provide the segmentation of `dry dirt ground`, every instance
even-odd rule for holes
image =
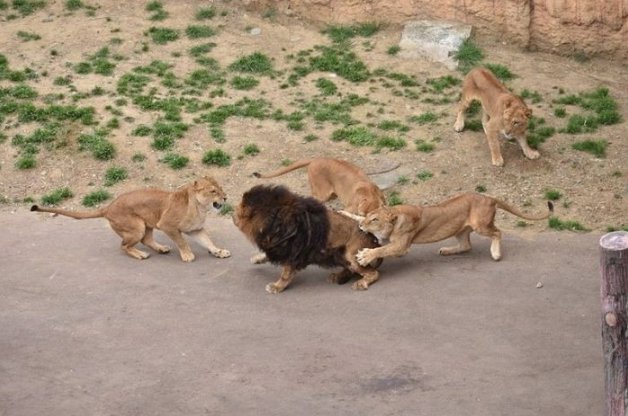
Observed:
[[[390,78],[373,76],[366,82],[354,83],[328,72],[314,72],[299,80],[298,85],[281,88],[295,65],[299,52],[332,42],[320,29],[295,21],[286,21],[270,13],[261,16],[230,8],[227,3],[215,2],[216,17],[200,22],[194,16],[207,2],[162,2],[169,16],[164,21],[151,21],[144,2],[97,1],[70,13],[63,2],[55,1],[27,16],[10,19],[13,9],[1,11],[0,37],[3,41],[0,52],[5,55],[12,70],[31,69],[40,76],[25,82],[40,94],[33,102],[38,106],[57,93],[56,103],[95,108],[97,126],[65,121],[54,146],[40,146],[35,169],[19,170],[15,166],[20,148],[12,144],[15,134],[29,135],[41,124],[20,122],[15,114],[9,114],[0,126],[5,139],[0,145],[0,209],[7,210],[36,201],[57,188],[69,187],[75,196],[60,205],[78,208],[84,195],[103,187],[105,171],[112,166],[126,168],[129,178],[105,189],[115,196],[127,190],[148,186],[174,188],[200,174],[214,174],[223,185],[234,205],[245,190],[259,181],[250,176],[253,171],[275,168],[283,161],[319,156],[345,158],[372,172],[397,162],[401,165],[396,173],[408,181],[391,187],[407,203],[434,203],[458,191],[472,191],[478,188],[532,211],[544,208],[545,190],[559,191],[562,196],[556,205],[556,217],[578,222],[591,231],[626,225],[627,123],[605,126],[594,133],[575,135],[557,133],[540,146],[541,159],[526,161],[516,143],[502,143],[506,167],[491,167],[489,152],[482,132],[455,133],[452,128],[458,91],[456,86],[446,91],[446,104],[424,103],[426,79],[449,75],[461,79],[461,74],[423,60],[408,60],[387,54],[388,48],[399,41],[400,30],[386,27],[370,37],[353,38],[352,48],[371,71],[379,69],[413,76],[420,86],[406,89]],[[271,59],[278,76],[256,76],[261,84],[249,91],[236,90],[229,84],[208,86],[197,99],[216,108],[246,97],[266,100],[286,114],[301,110],[300,104],[321,95],[315,83],[320,77],[333,81],[338,88],[338,96],[323,98],[335,102],[352,93],[369,99],[367,103],[353,107],[351,118],[378,134],[402,137],[409,145],[398,151],[355,146],[330,140],[332,132],[342,126],[305,117],[300,130],[289,129],[283,120],[229,117],[223,127],[225,142],[220,144],[210,137],[208,124],[197,119],[209,110],[181,114],[189,128],[172,150],[191,159],[187,167],[175,171],[160,161],[166,152],[153,150],[150,138],[130,134],[140,124],[151,126],[164,115],[159,111],[142,110],[116,91],[120,78],[139,66],[147,66],[155,59],[175,66],[170,69],[180,81],[200,67],[187,51],[193,46],[211,42],[217,44],[206,56],[216,59],[222,70],[239,58],[259,51]],[[572,59],[537,53],[524,53],[504,44],[481,42],[486,62],[504,64],[518,77],[507,83],[516,93],[526,89],[540,94],[541,100],[536,105],[527,100],[535,115],[546,119],[546,124],[561,129],[567,121],[554,116],[553,100],[564,94],[576,94],[606,85],[623,115],[628,107],[628,72],[608,61],[577,62]],[[120,126],[108,130],[107,139],[116,145],[117,157],[108,161],[97,161],[87,152],[78,150],[77,137],[107,124],[114,117]],[[73,67],[87,60],[103,47],[109,47],[109,61],[116,64],[112,75],[78,74]],[[606,139],[610,143],[604,159],[571,148],[573,142],[586,139]],[[152,42],[146,33],[150,27],[165,27],[179,30],[179,40],[162,45]],[[201,162],[204,152],[218,148],[230,153],[232,161],[229,167],[209,167]],[[188,39],[184,29],[193,24],[208,24],[218,32],[210,38]],[[290,174],[278,180],[301,193],[309,192],[303,172]],[[386,132],[375,127],[383,121],[397,121],[411,128],[406,132]],[[422,125],[411,122],[407,118],[430,111],[439,116],[435,122]],[[419,138],[436,146],[430,153],[416,151],[414,142]],[[505,228],[517,228],[518,219],[502,214],[497,221]],[[157,97],[180,93],[152,82]],[[255,143],[261,151],[255,156],[243,155],[244,145]],[[40,35],[40,39],[26,41],[17,34],[21,31]],[[546,221],[526,227],[533,232],[547,229]],[[417,173],[427,171],[434,176],[429,180],[416,179]],[[70,85],[54,85],[58,77],[69,77]],[[137,163],[130,159],[139,152],[147,158]],[[0,80],[0,86],[7,88],[17,85],[7,80]],[[579,112],[578,107],[566,106],[568,116]],[[304,137],[314,133],[319,139],[308,143]],[[91,93],[96,86],[105,90],[99,96]],[[228,82],[236,73],[227,70],[224,76]],[[221,87],[224,95],[211,97]],[[262,29],[260,34],[250,34],[256,28]],[[123,97],[127,103],[115,102]]]

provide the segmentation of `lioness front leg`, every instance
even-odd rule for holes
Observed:
[[[457,117],[453,127],[456,132],[462,132],[464,128],[465,124],[465,111],[469,106],[472,100],[464,96],[460,100],[458,107]]]
[[[471,229],[466,229],[455,235],[458,242],[457,246],[445,247],[439,248],[439,254],[444,256],[462,253],[469,251],[471,248],[470,237]]]
[[[291,282],[296,274],[296,270],[290,266],[283,266],[282,273],[280,277],[276,282],[267,284],[265,288],[267,292],[273,294],[277,294],[283,291]]]
[[[489,122],[486,128],[486,136],[491,154],[492,162],[493,166],[501,167],[505,164],[502,156],[501,151],[499,140],[499,130]]]
[[[403,242],[396,242],[398,243],[393,243],[380,247],[371,249],[367,248],[362,249],[357,252],[356,257],[357,262],[362,266],[366,266],[377,259],[382,258],[396,256],[398,257],[407,254],[410,245]]]
[[[168,228],[161,228],[164,233],[173,240],[179,251],[182,261],[186,262],[190,262],[194,260],[195,256],[190,247],[188,243],[185,239],[182,234],[178,229]]]
[[[188,234],[208,249],[209,252],[214,256],[218,258],[226,258],[231,256],[231,254],[228,250],[219,248],[213,243],[206,229],[199,230],[188,232]]]
[[[525,156],[529,159],[535,159],[539,158],[540,154],[539,152],[533,149],[528,145],[527,138],[525,137],[516,137],[516,139],[522,149],[523,152]]]

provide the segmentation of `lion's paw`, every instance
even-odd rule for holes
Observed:
[[[356,290],[360,290],[360,291],[364,290],[368,290],[368,284],[364,279],[360,279],[352,285],[352,289]]]
[[[462,132],[464,128],[464,121],[461,122],[457,121],[456,122],[454,125],[454,130],[457,132]]]
[[[263,264],[267,262],[269,260],[268,259],[265,253],[258,253],[250,258],[250,262],[253,264]]]
[[[231,252],[225,249],[218,249],[210,253],[217,258],[227,258],[231,256]]]
[[[533,159],[537,159],[540,157],[540,153],[537,151],[533,150],[529,150],[526,152],[524,152],[525,156],[530,159],[535,160]]]
[[[195,257],[196,256],[192,253],[183,253],[182,251],[181,256],[182,261],[186,262],[190,262],[194,261]]]
[[[494,166],[498,167],[502,167],[504,166],[504,162],[503,157],[499,156],[501,157],[492,160],[493,167]]]
[[[369,256],[369,253],[373,250],[365,248],[360,250],[359,250],[356,255],[356,259],[358,263],[362,266],[366,266],[370,264],[374,259]]]
[[[270,283],[266,285],[265,289],[268,293],[273,294],[277,294],[281,292],[282,290],[273,283]]]

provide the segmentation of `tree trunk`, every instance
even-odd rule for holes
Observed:
[[[628,407],[627,392],[628,361],[626,335],[627,317],[626,304],[628,289],[628,233],[623,231],[606,234],[600,240],[601,253],[600,260],[601,282],[602,322],[602,342],[605,364],[605,379],[606,407],[605,416],[626,416]]]

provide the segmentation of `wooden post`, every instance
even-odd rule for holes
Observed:
[[[605,364],[605,402],[606,407],[605,416],[628,416],[627,384],[628,378],[628,354],[626,338],[627,314],[626,308],[628,291],[628,232],[621,231],[606,234],[600,240],[601,253],[600,258],[602,315],[602,342]]]

